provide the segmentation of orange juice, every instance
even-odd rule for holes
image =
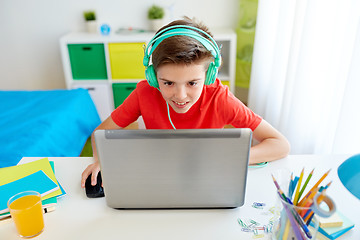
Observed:
[[[44,227],[43,212],[42,208],[40,195],[25,195],[15,200],[9,204],[10,213],[15,223],[18,232],[20,236],[25,237],[31,237],[37,235],[42,232]]]

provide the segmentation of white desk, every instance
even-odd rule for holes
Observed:
[[[249,169],[246,199],[245,204],[242,208],[221,210],[117,210],[107,207],[104,198],[94,199],[88,199],[80,185],[81,173],[92,160],[91,158],[48,158],[55,161],[55,169],[57,178],[68,194],[58,200],[57,209],[53,212],[45,214],[45,231],[34,239],[97,239],[220,239],[252,239],[252,233],[241,232],[241,228],[237,222],[237,218],[250,218],[255,219],[261,210],[250,207],[254,201],[264,202],[271,207],[275,201],[276,191],[270,173],[281,168],[291,169],[297,176],[305,165],[308,172],[315,166],[314,180],[331,168],[331,172],[324,182],[334,180],[327,193],[334,199],[339,210],[355,222],[355,227],[340,239],[360,239],[360,201],[348,192],[341,183],[337,175],[337,168],[348,156],[331,156],[295,155],[274,162],[263,168],[255,169]],[[10,221],[0,225],[0,239],[18,239],[14,224]],[[41,158],[24,158],[23,162]],[[271,239],[266,234],[263,239]]]

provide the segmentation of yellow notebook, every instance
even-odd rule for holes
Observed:
[[[337,214],[339,213],[334,213],[333,215],[327,218],[319,217],[319,216],[317,217],[319,221],[319,226],[323,228],[334,227],[341,227],[343,224],[343,219]]]
[[[3,185],[14,181],[29,175],[38,171],[41,170],[52,180],[59,186],[59,184],[52,169],[49,161],[48,158],[44,158],[39,160],[19,165],[10,167],[0,168],[0,185]],[[46,199],[60,195],[63,193],[60,188],[57,190],[47,195],[42,198],[43,200]]]

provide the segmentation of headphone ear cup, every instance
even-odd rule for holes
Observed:
[[[218,71],[218,66],[217,68],[214,62],[211,62],[209,65],[208,69],[206,74],[205,85],[210,85],[214,83],[216,79]]]
[[[148,82],[150,86],[157,88],[159,88],[158,82],[157,80],[155,71],[152,65],[151,65],[147,67],[145,71],[145,75]]]

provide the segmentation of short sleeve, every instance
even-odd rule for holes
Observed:
[[[255,113],[237,98],[229,91],[225,91],[223,96],[224,102],[224,111],[225,111],[223,116],[226,116],[225,122],[226,122],[237,128],[249,128],[253,131],[255,130],[262,120],[260,116]]]

